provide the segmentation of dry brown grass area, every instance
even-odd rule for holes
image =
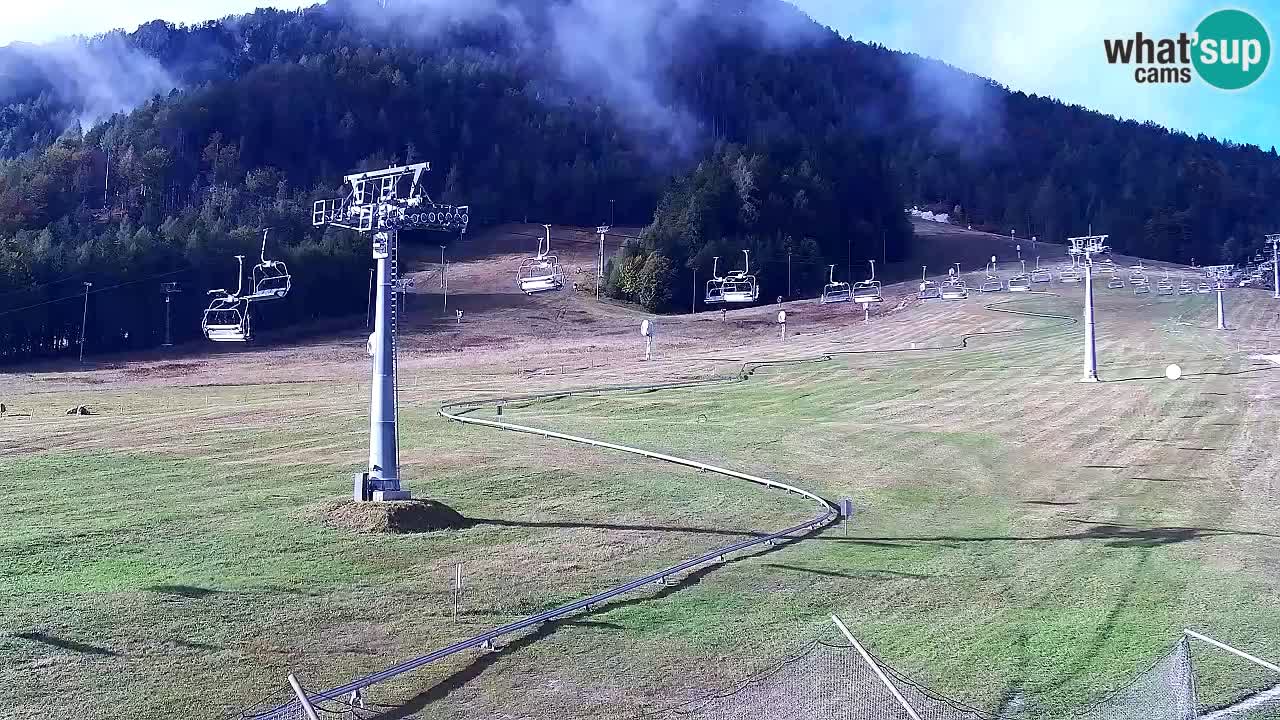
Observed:
[[[638,312],[569,291],[531,299],[514,289],[514,259],[535,246],[539,226],[513,226],[479,239],[451,265],[449,305],[466,311],[462,325],[443,314],[429,247],[418,256],[424,278],[411,298],[401,361],[402,457],[411,487],[467,517],[465,529],[428,533],[359,533],[397,521],[340,505],[366,452],[368,378],[363,327],[304,342],[226,350],[197,344],[161,353],[19,369],[0,377],[0,396],[12,415],[0,420],[0,490],[15,500],[0,515],[0,633],[0,682],[15,694],[10,717],[218,717],[279,689],[285,672],[294,670],[312,686],[334,685],[569,599],[586,595],[756,531],[778,528],[813,514],[809,505],[719,478],[560,442],[445,423],[434,414],[442,400],[565,392],[564,397],[506,405],[504,418],[680,454],[857,499],[861,512],[847,539],[837,530],[724,565],[512,640],[501,653],[460,656],[376,688],[375,701],[397,706],[389,717],[624,717],[731,685],[816,637],[832,638],[824,614],[839,611],[892,664],[992,711],[1011,687],[1052,708],[1076,707],[1142,668],[1185,624],[1211,630],[1264,654],[1280,654],[1276,431],[1279,375],[1267,361],[1249,359],[1280,339],[1276,308],[1262,292],[1232,292],[1231,333],[1214,332],[1211,302],[1202,296],[1163,298],[1097,289],[1104,384],[1079,386],[1079,327],[998,308],[1077,316],[1081,289],[1053,284],[1057,297],[998,296],[951,303],[915,301],[913,281],[892,287],[868,324],[855,307],[788,302],[789,338],[780,341],[773,306],[658,318],[657,359],[644,362]],[[807,359],[825,353],[826,361],[761,367],[748,382],[659,392],[567,395],[594,386],[735,377],[745,361]],[[988,253],[1007,239],[948,231],[938,243],[938,270],[958,251]],[[1204,687],[1222,700],[1263,680],[1210,665]],[[555,246],[570,267],[594,268],[594,235]],[[448,578],[458,561],[467,566],[467,602],[459,619],[448,611]],[[1177,384],[1162,378],[1170,361],[1188,372]],[[63,416],[76,403],[95,415]]]

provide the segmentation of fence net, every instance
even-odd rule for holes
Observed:
[[[1184,637],[1161,658],[1121,688],[1093,704],[1073,712],[1009,704],[994,716],[929,689],[870,654],[871,664],[852,646],[815,642],[801,652],[729,691],[639,715],[641,720],[912,720],[905,703],[919,720],[1280,720],[1280,678],[1270,680],[1264,689],[1240,696],[1219,708],[1200,708],[1189,641]],[[392,712],[394,707],[365,702],[357,697],[316,704],[317,716],[329,720],[341,717],[363,720],[386,717],[409,717]],[[301,706],[294,700],[273,712],[241,716],[287,720],[307,720]]]
[[[801,654],[753,678],[731,692],[669,708],[649,716],[685,720],[911,720],[909,714],[884,681],[890,682],[920,720],[996,720],[993,716],[933,691],[872,656],[872,660],[884,675],[884,680],[852,647],[815,643]],[[1052,712],[1029,707],[1007,708],[998,715],[999,720],[1042,720],[1049,717],[1073,720],[1255,720],[1280,707],[1280,695],[1270,699],[1258,695],[1253,711],[1239,706],[1229,711],[1199,715],[1194,673],[1188,643],[1185,637],[1155,664],[1124,687],[1091,706],[1076,712]]]

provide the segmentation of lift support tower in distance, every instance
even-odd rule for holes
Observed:
[[[420,184],[423,173],[430,171],[430,164],[425,162],[348,175],[344,179],[348,194],[342,199],[316,201],[313,206],[313,226],[331,225],[354,230],[370,238],[373,258],[376,262],[376,294],[373,329],[367,348],[373,359],[370,412],[370,441],[368,471],[355,476],[354,497],[355,501],[385,501],[409,499],[409,492],[402,487],[398,461],[397,332],[398,236],[399,231],[414,229],[465,233],[469,220],[469,207],[435,203],[423,190]]]
[[[1109,235],[1089,235],[1067,239],[1071,246],[1067,252],[1074,258],[1082,258],[1084,269],[1084,354],[1082,382],[1098,382],[1093,296],[1092,291],[1092,265],[1094,256],[1108,253],[1109,249],[1106,244]]]

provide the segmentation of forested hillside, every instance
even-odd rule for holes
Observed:
[[[814,268],[903,256],[911,237],[901,209],[913,203],[944,204],[969,222],[1029,231],[1055,241],[1092,223],[1124,251],[1177,260],[1213,260],[1243,253],[1277,219],[1266,201],[1280,189],[1280,161],[1273,150],[1225,145],[1014,93],[934,62],[842,39],[777,0],[670,0],[621,6],[602,0],[489,0],[442,10],[442,3],[336,1],[300,12],[263,11],[188,28],[156,23],[82,43],[0,48],[0,77],[23,77],[0,90],[0,360],[74,352],[80,331],[82,282],[92,282],[87,345],[98,350],[148,347],[164,333],[160,282],[178,279],[185,291],[174,304],[176,340],[196,336],[204,289],[235,286],[235,253],[256,256],[260,227],[274,227],[268,253],[288,261],[298,282],[288,301],[266,304],[260,328],[364,310],[368,250],[351,233],[310,228],[310,202],[337,194],[342,173],[421,158],[434,163],[427,185],[438,199],[471,204],[473,224],[518,220],[594,225],[609,218],[611,199],[617,223],[653,223],[612,267],[612,292],[655,309],[688,308],[691,274],[710,275],[712,254],[737,264],[742,247],[752,249],[770,298],[781,293],[788,250]]]

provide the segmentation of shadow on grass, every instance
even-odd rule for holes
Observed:
[[[624,608],[659,601],[676,593],[697,585],[706,577],[721,568],[749,559],[757,559],[820,533],[821,529],[785,540],[752,553],[738,555],[721,562],[705,565],[690,572],[673,584],[662,586],[648,595],[605,604],[599,607],[586,610],[575,618],[545,622],[532,631],[501,647],[499,651],[482,654],[465,667],[455,672],[426,690],[410,698],[400,705],[384,709],[374,716],[374,720],[406,720],[432,703],[443,699],[477,678],[501,659],[552,635],[562,627],[578,625],[595,626],[600,622],[582,618],[606,614]],[[618,627],[611,623],[603,623],[610,627]]]
[[[1160,546],[1224,536],[1248,536],[1280,538],[1280,535],[1262,532],[1185,526],[1159,526],[1145,527],[1112,523],[1095,523],[1083,520],[1069,519],[1065,521],[1089,526],[1076,532],[1036,536],[940,536],[854,537],[826,536],[815,539],[821,542],[843,543],[876,547],[910,547],[912,543],[1032,542],[1106,540],[1108,547],[1123,548]],[[721,535],[740,537],[758,537],[766,533],[709,528],[678,527],[581,522],[530,522],[475,518],[470,520],[473,524],[518,527],[556,528],[589,528],[624,531],[664,532]],[[1024,502],[1028,504],[1053,506],[1078,504],[1076,503],[1038,500]],[[1134,477],[1134,481],[1177,482],[1174,478]]]
[[[1182,526],[1166,526],[1144,527],[1111,523],[1096,523],[1068,518],[1067,522],[1088,526],[1076,532],[1037,536],[922,536],[871,538],[855,538],[864,541],[885,541],[903,543],[919,542],[930,543],[1018,542],[1071,541],[1104,540],[1109,548],[1147,548],[1225,536],[1246,536],[1280,538],[1280,535],[1256,531],[1248,531]],[[840,542],[843,538],[823,538],[828,541]]]
[[[15,637],[78,653],[109,657],[118,657],[120,654],[112,650],[98,646],[60,638],[42,632],[14,633]]]
[[[499,527],[572,529],[595,529],[616,531],[682,533],[690,534],[726,536],[742,538],[753,537],[762,537],[771,533],[756,531],[676,526],[667,526],[576,521],[521,521],[484,518],[467,518],[468,526],[487,525]],[[883,539],[871,539],[851,537],[842,539],[846,543],[879,547],[906,547],[904,544]],[[834,538],[818,538],[825,540]]]
[[[932,575],[910,573],[873,569],[862,572],[852,573],[846,573],[810,568],[801,566],[769,563],[763,566],[766,567],[824,576],[851,579],[863,579],[884,580],[904,578],[909,579],[930,579]]]
[[[1280,369],[1278,366],[1260,366],[1234,371],[1212,371],[1196,373],[1188,373],[1181,376],[1181,380],[1185,380],[1203,377],[1229,377],[1271,371]],[[1119,378],[1103,379],[1102,383],[1116,383],[1160,380],[1169,381],[1166,375],[1161,375],[1140,376]]]
[[[222,592],[213,589],[184,585],[156,585],[144,588],[144,590],[160,594],[189,599],[201,599]]]

